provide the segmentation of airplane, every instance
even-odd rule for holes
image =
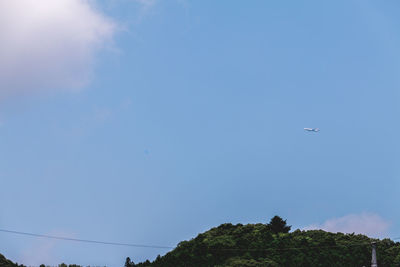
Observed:
[[[304,128],[305,131],[312,132],[317,132],[321,130],[318,128]]]

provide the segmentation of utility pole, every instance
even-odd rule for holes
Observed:
[[[373,242],[371,243],[372,247],[372,252],[371,267],[378,267],[376,255],[376,242]]]

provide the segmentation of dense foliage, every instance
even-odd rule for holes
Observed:
[[[303,231],[297,230],[288,234],[291,226],[286,226],[286,222],[276,216],[267,224],[250,224],[244,225],[240,224],[234,225],[227,223],[200,234],[192,240],[180,242],[175,249],[162,257],[158,256],[153,262],[148,261],[136,264],[129,259],[125,263],[125,267],[142,267],[149,266],[153,267],[206,266],[224,267],[269,266],[371,266],[371,241],[377,241],[377,254],[379,266],[400,266],[400,243],[396,243],[388,239],[378,240],[373,240],[363,235],[331,233],[320,230]]]
[[[400,267],[400,244],[389,239],[377,240],[363,235],[332,233],[319,230],[302,231],[298,230],[289,233],[291,227],[286,225],[286,221],[275,215],[268,224],[223,224],[204,233],[199,234],[195,239],[179,243],[175,249],[163,256],[158,256],[153,262],[147,261],[136,264],[128,257],[125,262],[125,267],[184,267],[198,266],[205,267],[209,266],[218,267],[304,266],[370,266],[371,256],[371,242],[377,242],[377,250],[378,266],[383,267],[396,266]],[[26,267],[12,262],[0,254],[0,267]],[[61,264],[57,267],[79,267],[81,266]]]
[[[11,261],[7,259],[1,254],[0,255],[0,267],[18,267],[18,264],[16,264]]]

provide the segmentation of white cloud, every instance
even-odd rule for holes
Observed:
[[[359,214],[352,214],[337,218],[328,219],[328,220],[321,224],[315,224],[305,227],[303,230],[321,229],[330,232],[355,233],[360,234],[364,234],[371,237],[383,237],[387,234],[390,224],[391,223],[385,220],[377,214],[369,213],[363,213]]]
[[[54,264],[56,263],[56,260],[53,255],[54,254],[54,250],[56,246],[56,241],[54,240],[38,240],[40,241],[36,241],[34,245],[28,248],[27,250],[23,251],[18,262],[28,266],[38,266],[43,263],[47,265]]]
[[[38,238],[31,241],[27,247],[22,251],[17,263],[21,263],[27,266],[38,266],[42,264],[53,266],[55,266],[63,261],[59,257],[56,256],[59,245],[63,242],[69,242],[60,240],[43,238]],[[65,231],[53,231],[47,234],[53,236],[60,236],[70,238],[77,238],[76,234],[64,232]]]
[[[93,0],[0,0],[0,96],[18,93],[30,93],[42,90],[75,90],[81,88],[90,80],[95,54],[111,42],[116,28],[115,23],[95,8]]]

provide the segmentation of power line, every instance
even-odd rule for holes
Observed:
[[[80,239],[57,236],[39,234],[23,232],[3,229],[0,229],[0,232],[10,233],[15,234],[24,235],[34,237],[62,240],[80,242],[100,244],[107,245],[121,246],[136,247],[148,248],[167,249],[172,249],[175,247],[167,246],[152,245],[136,244],[113,242],[101,241],[84,239]],[[266,248],[262,249],[262,248],[258,249],[254,248],[254,249],[249,248],[245,249],[235,248],[231,248],[211,249],[211,250],[234,251],[261,251],[274,250],[278,251],[283,250],[281,251],[288,250],[297,250],[325,248],[349,247],[352,246],[362,246],[371,245],[371,243],[367,241],[363,242],[348,244],[339,244],[328,246],[311,246],[299,247],[277,248]],[[396,237],[391,240],[396,240],[400,239],[400,237]],[[382,242],[381,240],[377,242]]]
[[[31,233],[16,231],[8,230],[4,229],[0,229],[0,232],[10,233],[15,234],[24,235],[34,237],[46,238],[51,239],[63,240],[79,242],[91,243],[107,245],[121,246],[136,247],[148,248],[169,249],[173,249],[174,247],[167,246],[151,245],[136,244],[124,243],[114,242],[100,241],[94,240],[80,239],[57,236],[39,234]]]

